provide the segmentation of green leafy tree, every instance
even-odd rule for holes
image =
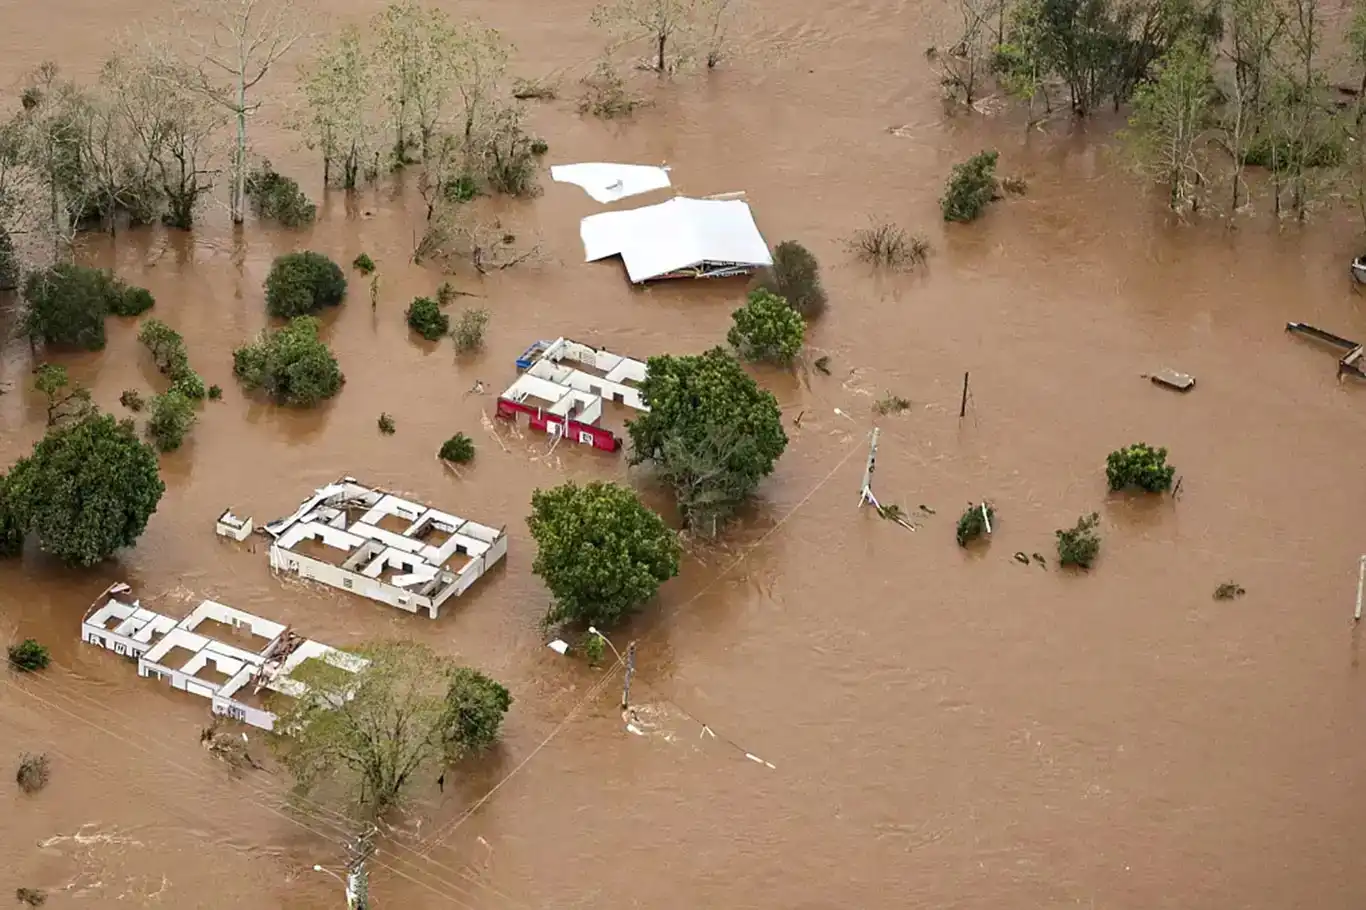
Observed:
[[[152,355],[155,364],[159,372],[173,379],[183,375],[189,370],[188,357],[182,336],[159,319],[149,318],[141,324],[137,339]]]
[[[174,388],[164,394],[154,397],[151,404],[151,410],[146,429],[147,435],[159,451],[168,452],[179,449],[197,419],[192,400]]]
[[[253,171],[246,177],[244,191],[253,211],[263,220],[276,222],[288,228],[298,228],[313,223],[316,218],[316,205],[308,199],[295,180],[274,171],[269,162],[263,162],[261,166]]]
[[[293,317],[312,314],[326,306],[334,306],[341,303],[346,293],[347,281],[341,268],[324,255],[310,251],[281,255],[275,260],[265,283],[267,310],[271,316],[288,319]]]
[[[473,460],[475,453],[474,443],[465,433],[457,433],[444,442],[439,451],[439,458],[459,464],[464,464]]]
[[[42,548],[72,566],[91,566],[111,556],[117,549],[133,545],[156,509],[165,488],[159,476],[155,451],[137,437],[132,420],[117,422],[112,416],[100,414],[68,427],[55,428],[36,444],[31,455],[20,459],[8,474],[4,495],[16,526],[35,536]]]
[[[315,317],[297,317],[279,331],[263,331],[255,343],[234,350],[234,374],[249,391],[261,390],[278,404],[308,407],[315,405],[339,392],[345,380],[332,351],[318,338],[320,323]]]
[[[154,305],[155,301],[153,295],[145,288],[126,285],[120,288],[120,293],[113,296],[110,302],[110,312],[117,316],[132,317],[140,315]]]
[[[631,464],[652,463],[663,480],[672,487],[686,522],[693,528],[715,532],[717,521],[729,515],[774,468],[788,441],[781,422],[781,413],[774,395],[760,388],[733,357],[719,347],[700,355],[651,357],[641,391],[650,411],[627,423],[632,445]]]
[[[408,641],[385,643],[356,652],[371,663],[357,673],[320,673],[306,681],[310,689],[280,716],[277,728],[291,734],[279,739],[282,761],[293,775],[299,790],[306,793],[324,783],[346,789],[358,814],[373,815],[399,804],[413,779],[465,751],[487,745],[496,737],[501,718],[513,701],[504,688],[420,643]]]
[[[801,315],[789,306],[785,299],[761,288],[750,292],[746,305],[734,311],[732,327],[728,333],[727,340],[745,359],[763,361],[785,365],[792,363],[804,344],[805,323]]]
[[[806,247],[795,241],[783,241],[773,250],[773,265],[761,272],[756,282],[758,286],[785,300],[787,304],[807,319],[813,318],[823,313],[828,301],[819,273],[819,266],[815,257]]]
[[[1175,467],[1166,464],[1167,449],[1152,447],[1140,442],[1110,453],[1107,457],[1106,473],[1110,489],[1117,491],[1133,486],[1149,492],[1161,492],[1170,488],[1174,477]]]
[[[1157,80],[1140,85],[1133,97],[1133,110],[1124,136],[1138,173],[1167,188],[1170,208],[1178,212],[1195,211],[1199,205],[1199,190],[1207,181],[1204,173],[1209,134],[1214,118],[1215,85],[1210,54],[1192,38],[1184,38],[1157,63]]]
[[[678,574],[681,548],[676,535],[659,516],[641,503],[633,491],[611,483],[593,482],[583,486],[570,482],[549,490],[537,490],[532,496],[532,513],[527,522],[539,549],[532,569],[542,578],[556,600],[547,617],[548,622],[573,621],[604,626],[612,624],[653,597],[662,583]]]
[[[36,640],[29,638],[18,644],[9,646],[7,650],[8,662],[10,666],[21,672],[34,672],[46,669],[50,662],[50,655],[48,649]]]
[[[436,300],[426,297],[417,297],[412,302],[406,312],[406,319],[408,327],[429,341],[438,341],[450,331],[450,319],[440,308]]]
[[[958,521],[956,532],[956,538],[960,547],[967,547],[969,543],[986,533],[988,522],[996,520],[995,508],[988,503],[969,504],[969,505]]]
[[[944,219],[951,222],[969,222],[976,219],[997,196],[997,187],[995,172],[998,154],[995,150],[981,152],[954,167],[944,195],[941,200],[941,207]]]
[[[25,536],[23,528],[16,517],[10,504],[8,489],[8,477],[0,473],[0,558],[7,558],[19,555],[22,551]]]
[[[452,671],[446,698],[447,722],[445,726],[445,740],[448,758],[456,758],[466,753],[486,749],[498,741],[502,721],[513,703],[513,698],[507,688],[479,671],[466,667],[458,667]]]
[[[1098,555],[1101,541],[1095,529],[1099,519],[1098,513],[1094,513],[1081,517],[1073,528],[1056,530],[1056,534],[1060,565],[1065,566],[1073,565],[1089,569]]]
[[[80,421],[94,413],[96,409],[89,390],[77,384],[72,384],[64,367],[52,364],[42,364],[37,371],[34,387],[46,398],[46,427],[66,425]]]
[[[61,263],[50,268],[30,273],[25,282],[23,295],[26,305],[20,324],[21,331],[34,342],[94,350],[103,349],[105,342],[105,319],[124,290],[109,272],[68,263]]]

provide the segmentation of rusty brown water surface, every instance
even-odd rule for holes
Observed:
[[[612,680],[562,728],[558,725],[604,675],[553,655],[536,625],[546,603],[523,520],[531,490],[572,477],[647,481],[612,457],[504,435],[505,452],[484,428],[493,395],[466,394],[477,379],[496,393],[529,341],[564,334],[634,355],[699,351],[721,339],[741,288],[730,283],[629,290],[617,263],[583,265],[576,220],[598,209],[578,188],[549,184],[539,200],[507,209],[519,232],[544,236],[550,261],[484,280],[456,279],[493,312],[486,352],[469,362],[410,338],[400,313],[441,278],[405,264],[419,214],[390,188],[326,199],[319,225],[301,236],[249,225],[239,238],[218,212],[192,238],[147,231],[89,243],[83,254],[156,293],[156,315],[184,333],[194,367],[226,397],[207,406],[187,448],[162,460],[167,493],[137,548],[90,573],[65,572],[35,557],[0,567],[0,623],[51,644],[57,667],[39,679],[0,685],[5,761],[30,748],[54,753],[54,783],[38,797],[0,796],[0,866],[5,887],[47,887],[52,907],[338,907],[339,888],[309,867],[342,860],[326,814],[284,811],[280,776],[229,777],[197,745],[205,704],[137,678],[131,666],[77,641],[80,614],[108,582],[127,579],[168,612],[212,596],[339,646],[387,636],[418,636],[508,681],[518,698],[500,750],[453,788],[424,785],[400,835],[384,840],[372,887],[376,907],[842,907],[1353,908],[1366,902],[1361,854],[1366,691],[1350,616],[1366,493],[1358,478],[1366,389],[1335,385],[1330,355],[1283,335],[1286,320],[1304,320],[1359,339],[1366,322],[1344,276],[1352,229],[1340,221],[1279,233],[1266,224],[1174,226],[1141,199],[1107,150],[1108,123],[1080,135],[1025,134],[1015,120],[946,119],[920,54],[939,13],[905,2],[765,0],[755,10],[757,54],[709,77],[679,76],[631,123],[581,121],[567,99],[533,109],[553,161],[670,162],[681,193],[746,191],[768,239],[800,238],[823,259],[833,303],[810,342],[832,360],[832,377],[760,374],[801,428],[758,502],[720,551],[701,552],[664,591],[658,612],[620,635],[643,641],[635,691],[649,736],[622,732]],[[272,579],[263,552],[216,541],[211,521],[225,505],[260,521],[287,513],[308,490],[347,472],[510,529],[509,559],[437,622]],[[261,283],[272,256],[302,246],[348,261],[363,249],[379,261],[383,292],[373,313],[362,280],[325,329],[348,378],[330,406],[299,415],[245,400],[230,376],[230,350],[264,325]],[[167,15],[162,0],[11,0],[0,13],[0,84],[47,57],[88,76],[117,28]],[[591,60],[601,46],[585,2],[515,2],[453,6],[506,30],[526,76]],[[970,228],[942,228],[936,201],[951,162],[991,144],[1031,188]],[[1101,468],[1107,450],[1140,439],[1169,446],[1186,484],[1178,504],[1107,498]],[[922,275],[880,278],[848,260],[841,238],[879,214],[929,233],[936,251]],[[123,388],[160,388],[131,324],[112,322],[105,352],[59,359],[112,411]],[[885,500],[938,509],[912,534],[854,508],[871,403],[888,389],[915,402],[909,413],[885,420],[876,488]],[[22,343],[0,360],[0,463],[18,458],[43,431]],[[1098,508],[1106,541],[1097,570],[1083,578],[1017,565],[1012,552],[1052,552],[1052,530]],[[318,171],[272,105],[263,110],[256,141],[315,194]],[[950,528],[963,503],[989,496],[1000,510],[995,538],[985,552],[958,550]],[[476,438],[478,464],[457,480],[433,456],[455,429]],[[1182,398],[1139,379],[1164,365],[1197,375],[1199,388]],[[330,6],[332,24],[373,14],[376,0]],[[1233,578],[1249,592],[1237,602],[1213,602],[1213,587]],[[972,370],[973,410],[956,418],[962,371]],[[465,807],[516,770],[475,816],[455,827]],[[397,419],[395,437],[376,433],[381,410]],[[444,831],[428,860],[409,849]],[[774,763],[773,771],[745,760],[736,745]]]

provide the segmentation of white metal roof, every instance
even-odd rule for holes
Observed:
[[[637,283],[706,263],[733,263],[753,267],[770,266],[772,259],[766,243],[757,228],[748,204],[739,199],[721,200],[678,197],[662,203],[625,211],[607,212],[586,217],[581,221],[581,233],[587,261],[591,262],[617,255],[622,257],[631,281]]]
[[[641,165],[601,163],[580,163],[550,167],[552,180],[581,186],[597,203],[609,203],[630,196],[669,187],[670,180],[667,168]]]

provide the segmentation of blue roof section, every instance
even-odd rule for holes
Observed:
[[[540,340],[528,347],[516,361],[516,366],[518,370],[526,370],[534,363],[538,354],[546,349],[552,343],[547,340]]]

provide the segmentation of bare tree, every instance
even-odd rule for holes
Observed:
[[[1160,61],[1156,80],[1140,87],[1134,97],[1134,108],[1126,138],[1137,169],[1150,179],[1168,187],[1170,208],[1179,212],[1198,209],[1198,191],[1204,182],[1204,151],[1214,98],[1214,86],[1209,55],[1190,38],[1179,41]]]
[[[260,109],[261,102],[253,98],[253,92],[274,66],[304,35],[300,11],[293,0],[187,0],[180,20],[184,36],[197,53],[186,69],[174,68],[166,72],[189,74],[188,87],[226,108],[235,121],[236,134],[231,163],[230,211],[234,224],[244,222],[249,117]]]
[[[593,23],[624,36],[646,38],[651,41],[654,70],[661,73],[669,72],[668,55],[671,45],[678,44],[675,55],[681,57],[685,42],[680,39],[696,26],[696,17],[701,0],[616,0],[616,2],[595,8],[591,17]]]
[[[1283,197],[1297,220],[1305,221],[1311,203],[1329,172],[1327,167],[1341,139],[1341,124],[1327,99],[1328,87],[1322,57],[1324,20],[1318,0],[1289,0],[1284,58],[1280,62],[1278,84],[1270,96],[1274,107],[1271,116],[1273,151],[1272,171],[1276,178],[1276,215],[1281,214]]]
[[[44,250],[41,258],[53,262],[62,261],[69,256],[79,218],[89,203],[86,185],[80,162],[81,134],[79,114],[84,102],[77,86],[60,77],[56,64],[43,63],[30,78],[23,92],[23,109],[18,119],[15,138],[20,159],[36,183],[43,213],[41,228]]]
[[[931,46],[926,56],[939,67],[941,83],[950,96],[961,99],[964,104],[971,106],[976,101],[989,73],[991,56],[998,43],[996,25],[1004,7],[1004,0],[956,0],[956,10],[960,25],[960,34],[945,51]]]
[[[1273,0],[1229,0],[1226,17],[1230,31],[1222,52],[1232,66],[1223,119],[1221,143],[1230,159],[1231,211],[1236,212],[1249,198],[1244,174],[1250,145],[1266,128],[1267,84],[1271,77],[1278,47],[1285,31],[1286,20],[1284,10]]]

